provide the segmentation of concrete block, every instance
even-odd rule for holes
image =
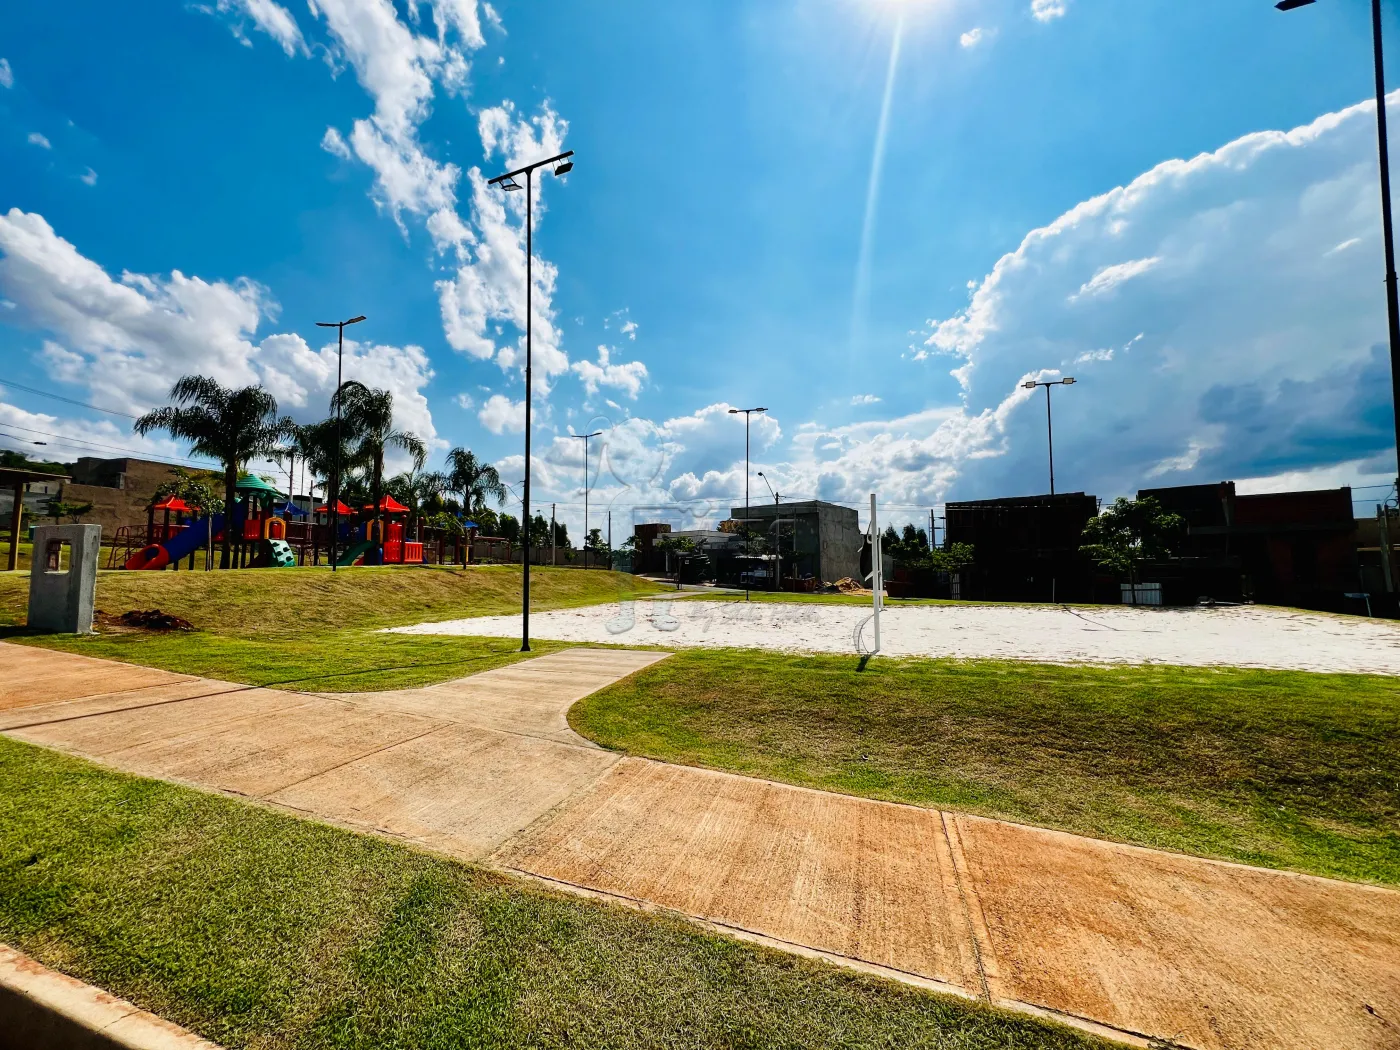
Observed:
[[[76,524],[72,525],[44,525],[35,527],[28,612],[29,627],[53,632],[83,634],[93,632],[96,575],[99,561],[101,530],[99,525]]]

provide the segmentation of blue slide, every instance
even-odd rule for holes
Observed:
[[[127,569],[162,569],[171,564],[175,564],[206,544],[211,536],[218,536],[223,530],[224,514],[217,514],[211,518],[199,519],[162,543],[149,545],[131,556],[123,567]]]

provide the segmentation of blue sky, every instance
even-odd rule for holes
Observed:
[[[1269,3],[1138,0],[815,0],[700,4],[214,0],[210,3],[6,5],[0,17],[0,443],[71,456],[125,448],[178,458],[180,448],[131,436],[128,418],[42,397],[24,386],[131,414],[153,406],[185,370],[267,385],[299,419],[323,413],[334,363],[315,321],[362,313],[346,374],[395,390],[402,424],[444,449],[463,443],[521,477],[519,341],[524,283],[520,204],[479,185],[506,166],[571,147],[578,165],[563,181],[544,174],[536,228],[536,497],[581,524],[582,455],[568,433],[604,429],[593,460],[594,508],[612,506],[624,534],[634,517],[712,522],[743,489],[743,431],[727,407],[766,404],[772,417],[754,426],[754,463],[787,494],[858,502],[876,490],[895,519],[952,499],[1045,491],[1043,404],[1018,388],[1026,377],[1077,375],[1056,398],[1057,486],[1112,497],[1144,485],[1249,478],[1255,487],[1383,482],[1394,476],[1385,335],[1366,5],[1333,0],[1284,16]]]

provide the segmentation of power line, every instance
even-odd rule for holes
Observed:
[[[104,408],[39,389],[30,387],[7,380],[0,380],[0,386],[12,388],[65,403],[134,420],[139,417],[121,411]]]
[[[175,465],[192,465],[206,470],[213,460],[197,460],[192,458],[164,457],[149,453],[82,439],[75,439],[68,436],[20,426],[15,424],[0,422],[0,427],[8,428],[55,439],[58,443],[80,451],[106,450],[119,452],[138,458]]]

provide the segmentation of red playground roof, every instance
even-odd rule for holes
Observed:
[[[160,511],[189,512],[194,510],[180,498],[172,495],[167,497],[163,500],[153,505],[153,510]]]
[[[351,509],[341,501],[337,501],[337,510],[340,515],[350,515],[353,513]],[[315,513],[327,513],[330,509],[329,505],[323,505],[315,508]]]
[[[386,494],[382,500],[382,508],[385,513],[407,513],[409,508],[397,501],[390,495]],[[365,510],[374,510],[374,504],[365,504]]]

